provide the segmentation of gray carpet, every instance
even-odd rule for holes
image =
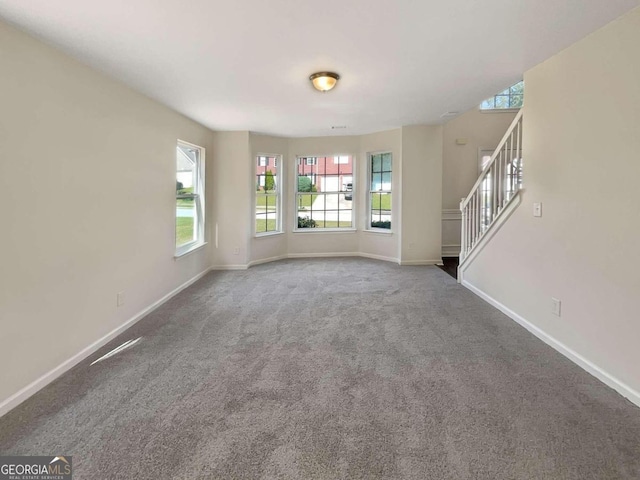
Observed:
[[[5,454],[73,455],[75,479],[163,479],[167,478],[275,479],[640,479],[640,410],[495,310],[436,267],[406,267],[365,259],[286,260],[237,272],[214,272],[161,307],[113,342],[0,420],[0,453]],[[128,339],[143,338],[129,349],[90,367],[89,363]]]

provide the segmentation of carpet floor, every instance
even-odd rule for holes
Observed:
[[[213,272],[144,318],[121,336],[0,419],[0,455],[72,455],[75,479],[552,479],[640,479],[640,410],[467,290],[437,267],[404,267],[368,259],[342,258],[282,261],[233,272]],[[125,341],[142,338],[131,347],[91,366],[92,362]]]

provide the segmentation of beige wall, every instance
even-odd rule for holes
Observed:
[[[213,140],[213,159],[211,184],[216,196],[210,206],[214,219],[211,225],[212,247],[213,254],[212,259],[214,268],[244,268],[248,263],[250,246],[248,242],[252,229],[250,213],[253,185],[249,132],[215,132]]]
[[[443,130],[443,166],[442,201],[444,209],[459,209],[460,200],[468,195],[479,174],[478,167],[478,150],[487,148],[492,149],[496,147],[515,117],[516,112],[481,112],[477,107],[445,123]],[[456,145],[456,139],[464,140],[467,144],[461,145]]]
[[[525,78],[527,95],[524,114],[524,190],[521,205],[465,272],[465,279],[583,358],[636,392],[640,391],[640,274],[638,179],[640,175],[640,54],[640,9],[636,9],[526,73]],[[551,315],[551,296],[562,300],[561,318]],[[533,202],[542,202],[543,217],[532,217]]]
[[[0,384],[0,403],[119,326],[185,282],[209,267],[210,246],[175,260],[175,156],[177,138],[206,147],[208,164],[211,160],[212,133],[205,128],[131,90],[63,54],[0,22],[0,55],[3,73],[0,77],[0,188],[3,200],[0,204],[2,265],[0,271],[0,320],[2,380]],[[116,292],[124,292],[126,304],[116,308]],[[208,183],[207,199],[211,201],[212,191]]]
[[[494,149],[498,144],[516,115],[516,112],[481,112],[477,107],[446,123],[443,128],[443,159],[442,202],[443,206],[442,219],[442,234],[443,256],[458,256],[460,249],[460,239],[461,217],[459,209],[459,205],[462,198],[467,196],[478,177],[478,155],[480,149]],[[463,145],[456,145],[456,139],[467,142]]]
[[[402,264],[433,264],[441,262],[442,159],[442,126],[408,126],[402,128],[402,156],[401,175],[402,183],[401,192],[402,196],[401,211],[402,225],[401,250],[400,255]]]

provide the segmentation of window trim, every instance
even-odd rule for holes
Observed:
[[[205,175],[206,149],[198,145],[178,139],[176,142],[175,156],[178,152],[178,148],[182,147],[196,149],[199,151],[196,167],[196,175],[197,193],[192,194],[196,208],[196,215],[193,222],[197,221],[196,231],[196,239],[178,247],[174,241],[174,258],[178,258],[206,245],[205,230],[206,217],[205,212],[205,197],[206,193],[205,186]],[[175,237],[177,225],[177,214],[175,204],[174,205],[174,237]],[[177,174],[177,164],[175,170]],[[178,159],[174,157],[176,162]]]
[[[277,154],[258,152],[253,157],[253,185],[252,229],[253,237],[260,238],[284,233],[282,209],[282,201],[283,191],[282,184],[284,168],[283,167],[284,162],[282,154]],[[255,179],[257,175],[256,170],[258,166],[258,160],[260,157],[275,158],[276,177],[279,179],[276,182],[276,223],[277,229],[273,231],[256,232],[257,209],[256,200],[257,202],[257,191],[255,183]],[[266,169],[270,166],[267,161]]]
[[[295,168],[293,172],[293,213],[292,218],[293,224],[292,233],[311,233],[315,234],[328,233],[352,233],[357,231],[357,210],[355,202],[357,187],[357,156],[352,153],[343,153],[327,154],[299,154],[295,155]],[[318,164],[317,159],[322,157],[327,159],[331,159],[342,156],[352,157],[352,171],[351,176],[352,190],[351,227],[338,227],[298,228],[298,175],[301,160],[305,159],[304,165],[317,167]],[[313,157],[316,161],[312,164],[307,163],[306,159]],[[315,181],[320,175],[317,171],[312,174]],[[345,192],[338,190],[339,195]]]
[[[393,234],[394,230],[393,200],[394,196],[393,180],[394,176],[394,153],[390,150],[380,150],[380,151],[367,152],[367,205],[366,209],[367,219],[365,231],[370,233]],[[382,155],[385,154],[391,154],[391,171],[392,177],[389,190],[373,192],[371,189],[372,179],[372,160],[374,155]],[[391,228],[388,229],[379,227],[372,226],[372,214],[371,195],[374,193],[379,193],[381,192],[391,194],[391,198],[392,204],[390,213],[391,221]]]

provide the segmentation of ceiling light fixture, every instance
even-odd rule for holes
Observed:
[[[326,92],[334,88],[337,82],[341,78],[338,74],[331,72],[319,72],[311,75],[309,78],[313,85],[316,89],[322,92]]]

